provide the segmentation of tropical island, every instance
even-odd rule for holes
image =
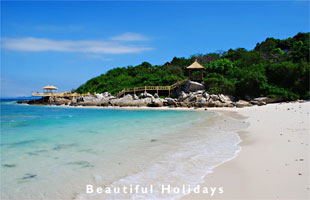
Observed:
[[[70,93],[72,95],[56,95],[52,93],[38,100],[26,101],[30,104],[43,104],[81,106],[138,106],[159,107],[163,106],[178,107],[239,107],[286,101],[291,101],[301,99],[309,99],[310,95],[309,88],[309,81],[310,65],[309,61],[310,39],[310,33],[299,33],[294,36],[283,40],[268,37],[265,41],[257,44],[253,50],[247,50],[243,48],[232,49],[215,53],[201,54],[194,55],[189,58],[180,58],[174,57],[171,61],[164,64],[153,66],[147,62],[134,66],[115,68],[97,77],[91,79]]]
[[[1,1],[1,29],[0,144],[1,148],[0,165],[0,199],[13,200],[33,199],[38,200],[99,200],[106,199],[129,200],[146,199],[167,200],[202,200],[212,199],[223,200],[242,199],[246,200],[273,199],[310,200],[310,85],[310,17],[309,2],[303,1],[96,1]]]

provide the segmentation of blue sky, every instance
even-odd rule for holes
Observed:
[[[68,91],[79,86],[91,78],[101,74],[112,68],[139,64],[144,61],[154,64],[162,64],[171,60],[174,56],[181,57],[188,57],[197,53],[208,53],[240,47],[251,49],[255,47],[256,43],[265,40],[268,36],[282,39],[293,36],[299,32],[309,32],[309,2],[305,1],[265,2],[238,1],[174,2],[39,2],[5,2],[1,1],[1,97],[30,96],[32,91],[42,91],[42,87],[49,84],[55,85],[62,91]]]

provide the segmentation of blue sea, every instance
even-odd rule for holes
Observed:
[[[202,183],[205,175],[212,172],[215,167],[235,157],[241,148],[238,144],[241,140],[236,132],[244,126],[239,120],[228,118],[220,114],[206,111],[145,110],[133,110],[101,108],[79,108],[48,106],[39,106],[19,105],[12,101],[1,101],[1,199],[106,199],[175,199],[185,194],[160,194],[158,186],[162,184],[169,184],[175,186],[182,184],[192,185]],[[146,185],[151,184],[155,186],[153,194],[106,194],[90,195],[85,192],[87,183],[99,187],[116,186],[137,184]]]

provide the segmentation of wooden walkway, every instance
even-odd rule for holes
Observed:
[[[127,93],[133,93],[135,94],[137,92],[156,91],[157,91],[157,95],[159,91],[168,91],[170,97],[170,91],[174,89],[185,83],[188,79],[186,79],[182,81],[179,81],[176,83],[170,86],[146,86],[130,88],[125,88],[121,91],[119,93],[117,97],[121,97],[121,96],[126,94]]]
[[[168,91],[170,97],[170,91],[174,89],[185,83],[188,79],[186,79],[182,81],[179,81],[176,83],[170,86],[148,86],[129,88],[125,88],[121,91],[118,93],[117,97],[121,97],[121,96],[126,94],[127,93],[145,92],[148,91],[157,91],[157,95],[159,91]],[[72,97],[89,96],[93,94],[96,95],[96,93],[91,93],[81,94],[68,92],[56,93],[40,93],[36,92],[38,93],[32,93],[32,96],[35,97]]]
[[[46,96],[51,97],[76,97],[85,96],[89,96],[92,94],[90,93],[83,94],[73,93],[67,92],[63,92],[61,93],[32,93],[32,96],[35,97],[48,97]],[[95,92],[94,94],[96,94]]]

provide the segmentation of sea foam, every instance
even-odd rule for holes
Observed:
[[[135,174],[130,175],[118,180],[107,186],[110,188],[114,188],[133,187],[137,185],[147,187],[151,185],[153,190],[143,194],[135,191],[130,194],[119,193],[117,194],[108,194],[104,193],[100,194],[95,193],[91,194],[82,193],[76,199],[141,199],[177,199],[187,194],[183,192],[175,193],[169,193],[162,190],[162,185],[181,188],[185,185],[189,188],[193,188],[199,184],[204,183],[204,178],[208,173],[212,173],[214,168],[236,157],[242,148],[238,144],[242,141],[236,131],[247,126],[239,121],[230,118],[223,120],[223,115],[215,117],[213,125],[205,127],[203,122],[180,132],[180,137],[184,137],[184,140],[180,140],[181,144],[175,149],[162,155],[153,165]],[[94,187],[102,186],[98,180]]]
[[[97,109],[70,108],[35,106],[25,106],[13,104],[5,104],[0,106],[2,114],[1,123],[1,179],[3,187],[1,187],[1,198],[6,199],[94,199],[98,198],[111,199],[175,199],[185,194],[161,194],[158,187],[163,184],[169,184],[173,187],[185,184],[190,185],[195,185],[203,182],[203,177],[212,171],[214,167],[233,158],[241,148],[237,144],[241,141],[236,132],[243,123],[211,112],[135,110]],[[121,194],[101,195],[94,195],[84,194],[87,183],[98,187],[135,185],[154,185],[154,193],[125,195]],[[15,122],[25,122],[28,126],[12,126],[11,119]]]

